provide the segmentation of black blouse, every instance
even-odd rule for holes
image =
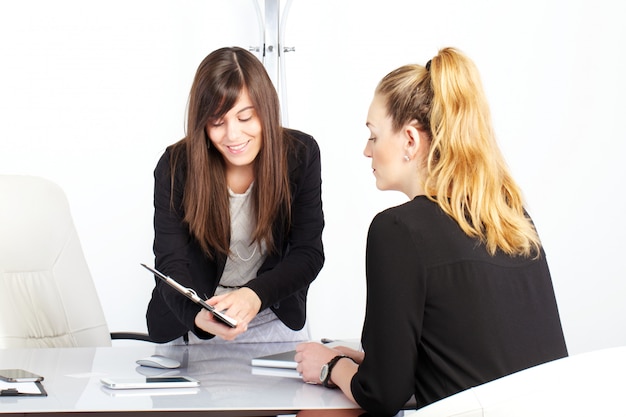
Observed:
[[[362,337],[365,359],[351,382],[351,391],[360,407],[375,415],[394,415],[414,394],[419,408],[463,390],[538,364],[568,356],[551,279],[544,252],[536,259],[509,256],[501,253],[491,256],[477,240],[469,238],[452,218],[446,215],[436,204],[425,197],[417,197],[412,201],[379,213],[370,224],[366,255],[367,297],[366,314]]]

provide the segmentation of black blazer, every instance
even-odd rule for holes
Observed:
[[[306,318],[306,301],[309,284],[316,278],[324,263],[322,232],[324,225],[321,196],[321,167],[319,147],[313,137],[298,131],[285,129],[285,133],[293,137],[288,163],[292,201],[292,221],[288,231],[283,219],[279,218],[273,229],[278,253],[268,256],[255,277],[245,285],[255,291],[262,301],[261,310],[270,307],[284,324],[295,331],[303,328]],[[187,168],[183,157],[178,162],[172,187],[170,169],[171,146],[167,148],[155,168],[154,211],[154,251],[156,268],[185,286],[192,288],[202,297],[210,298],[214,293],[224,269],[226,258],[221,257],[211,260],[202,251],[196,239],[191,236],[187,225],[183,220],[182,198]],[[214,336],[195,327],[194,320],[201,308],[156,278],[155,284],[146,314],[148,331],[152,340],[156,342],[167,342],[175,339],[192,330],[200,338],[208,339]]]

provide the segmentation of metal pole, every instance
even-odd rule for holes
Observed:
[[[280,4],[280,0],[265,0],[265,39],[263,63],[275,87],[278,91],[280,87],[279,70],[280,51],[279,36]]]

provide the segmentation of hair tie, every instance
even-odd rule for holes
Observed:
[[[433,60],[429,60],[426,64],[425,67],[427,71],[430,71],[431,61]]]

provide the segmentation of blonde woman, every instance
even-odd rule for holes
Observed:
[[[372,133],[363,152],[371,161],[377,189],[402,191],[411,201],[379,213],[370,224],[366,249],[367,306],[361,342],[363,353],[344,348],[331,349],[316,343],[298,344],[296,360],[304,381],[339,388],[364,410],[374,415],[395,415],[414,394],[419,408],[460,391],[535,365],[568,355],[546,256],[534,226],[523,205],[521,192],[511,176],[496,143],[489,111],[477,70],[471,60],[454,48],[443,48],[426,66],[408,65],[396,69],[382,79],[376,89],[367,118],[367,126]]]

